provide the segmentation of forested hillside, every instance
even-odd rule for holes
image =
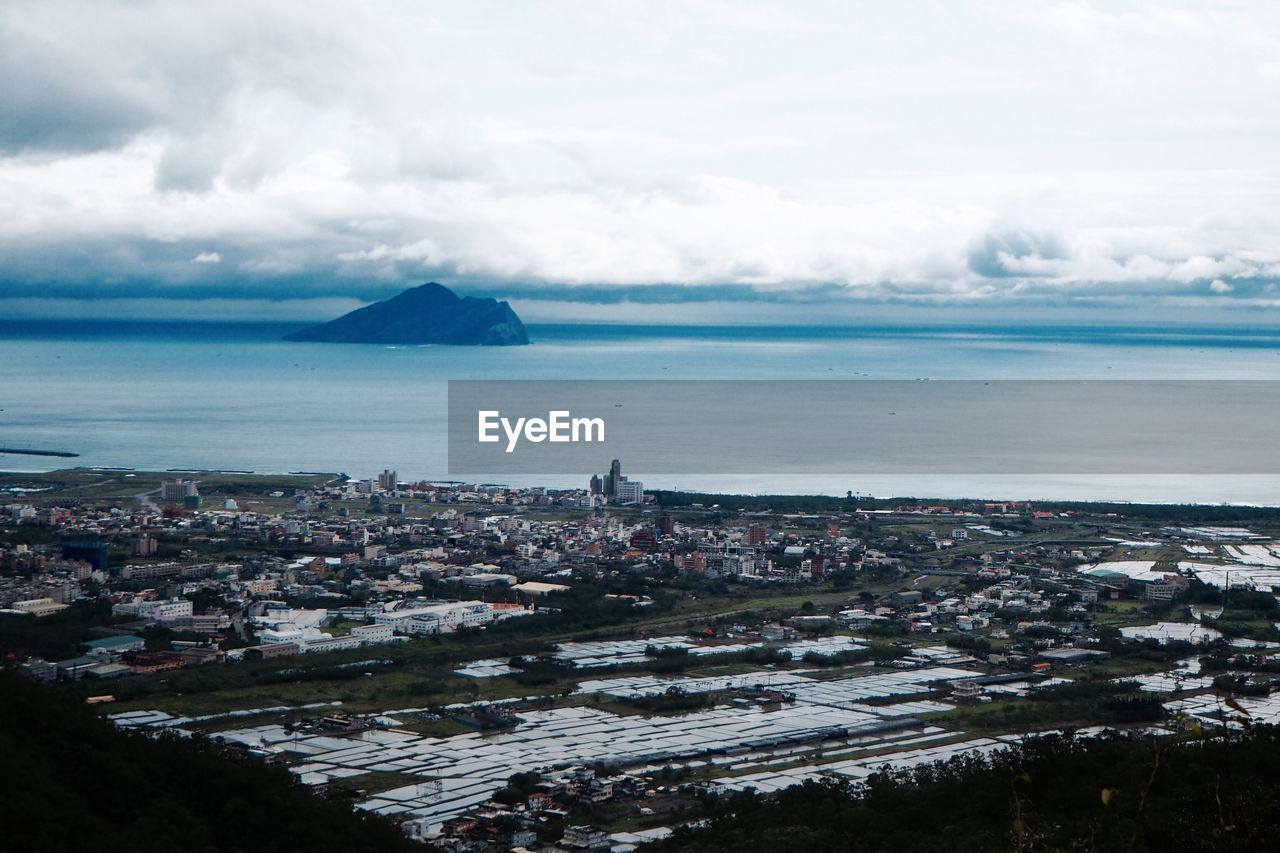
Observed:
[[[645,851],[680,853],[723,851],[771,853],[853,851],[984,853],[991,851],[1195,851],[1276,850],[1280,830],[1280,729],[1259,726],[1227,740],[1202,736],[1185,743],[1118,737],[1079,739],[1054,735],[986,757],[962,757],[928,768],[871,777],[866,784],[807,783],[765,799],[750,793],[730,795],[716,803],[707,828],[681,831]]]
[[[0,849],[18,851],[231,851],[367,851],[422,850],[386,821],[354,812],[347,802],[326,799],[297,784],[286,770],[235,754],[211,741],[170,736],[155,738],[119,731],[82,704],[10,672],[0,671],[0,758],[5,768],[0,778]]]

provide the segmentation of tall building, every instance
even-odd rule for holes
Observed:
[[[109,550],[108,543],[101,541],[95,533],[83,536],[63,539],[60,544],[62,559],[82,561],[89,564],[93,570],[106,570],[109,562]]]
[[[765,529],[758,524],[754,524],[749,527],[747,534],[747,540],[748,544],[755,547],[759,547],[765,545],[767,540],[767,535]]]
[[[396,490],[398,483],[398,479],[397,472],[389,469],[386,469],[379,475],[377,480],[379,488],[384,491],[392,491]]]
[[[617,485],[613,499],[617,504],[642,504],[644,500],[643,484],[639,481],[632,481],[628,480],[624,477],[621,482]]]
[[[198,496],[197,483],[193,480],[186,481],[179,479],[172,482],[163,482],[161,488],[161,501],[175,503],[184,501],[185,498]]]
[[[826,562],[825,556],[821,554],[816,554],[810,561],[810,577],[815,580],[820,580],[825,576]]]
[[[627,477],[621,473],[621,464],[619,459],[613,459],[609,471],[602,479],[599,475],[591,477],[590,486],[593,495],[600,494],[604,496],[609,503],[624,504],[643,503],[643,484],[635,481],[629,481]]]
[[[650,552],[656,549],[657,543],[656,537],[652,530],[645,528],[640,528],[633,532],[629,539],[629,547],[643,551]]]
[[[614,459],[611,463],[610,470],[605,479],[605,495],[610,498],[616,497],[619,484],[625,479],[621,473],[620,460]]]

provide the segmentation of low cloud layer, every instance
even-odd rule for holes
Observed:
[[[821,318],[829,304],[1021,308],[1050,320],[1077,310],[1258,313],[1280,305],[1280,114],[1269,105],[1280,102],[1280,7],[1265,3],[1187,5],[994,2],[860,5],[737,3],[214,4],[18,2],[0,11],[0,313],[65,316],[68,303],[119,300],[107,312],[183,299],[192,308],[309,315],[308,300],[372,300],[428,278],[533,306],[534,313],[609,316],[607,306],[745,303]]]

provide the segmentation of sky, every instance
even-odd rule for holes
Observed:
[[[1269,2],[1160,3],[1023,0],[756,3],[745,0],[526,2],[81,2],[9,0],[0,5],[0,317],[326,318],[431,279],[466,293],[507,297],[527,321],[660,322],[855,322],[860,320],[1011,319],[1021,322],[1277,322],[1280,296],[1280,4]]]

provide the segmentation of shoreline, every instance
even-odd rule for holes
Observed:
[[[963,495],[875,494],[861,492],[854,494],[852,511],[869,512],[866,503],[920,506],[940,506],[981,503],[1033,504],[1042,507],[1066,510],[1086,506],[1111,506],[1129,509],[1184,507],[1188,508],[1272,511],[1280,508],[1280,503],[1256,502],[1153,500],[1127,500],[1112,498],[1018,498]],[[2,480],[11,477],[54,477],[58,475],[115,474],[167,479],[177,474],[222,477],[232,476],[269,480],[323,476],[333,478],[351,476],[343,472],[325,471],[290,471],[272,472],[209,468],[172,468],[160,470],[112,466],[82,466],[41,470],[18,470],[0,469],[0,491],[12,492],[12,488]],[[696,489],[654,487],[649,494],[694,500],[709,506],[718,502],[734,503],[746,500],[760,500],[780,503],[821,501],[837,503],[849,500],[847,495],[836,492],[705,491]],[[542,488],[552,493],[582,491],[581,487],[538,484],[514,484],[494,483],[490,485],[513,490]],[[436,485],[472,482],[451,477],[437,478],[423,477],[418,481]],[[634,510],[654,512],[689,504],[654,503]]]

